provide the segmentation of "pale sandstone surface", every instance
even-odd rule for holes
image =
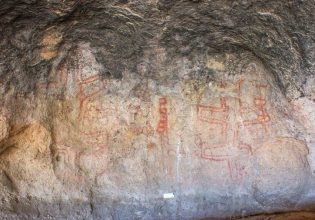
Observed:
[[[153,1],[34,1],[7,1],[0,8],[1,26],[4,36],[1,40],[0,85],[1,99],[0,120],[0,219],[224,219],[266,213],[315,210],[315,125],[313,41],[306,38],[313,26],[312,1],[269,2],[262,6],[263,1]],[[300,213],[300,217],[292,213],[282,216],[266,216],[266,219],[312,219],[312,213]],[[265,219],[263,215],[249,219]],[[299,26],[300,20],[305,21],[304,27]]]

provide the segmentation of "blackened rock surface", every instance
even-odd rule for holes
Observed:
[[[71,0],[63,1],[3,1],[1,8],[1,14],[0,29],[2,34],[1,43],[1,67],[3,80],[7,85],[14,84],[24,91],[30,92],[36,81],[51,69],[52,60],[38,55],[43,35],[48,30],[56,29],[63,38],[55,48],[67,53],[67,48],[75,46],[80,41],[91,44],[98,59],[104,66],[108,75],[114,77],[120,77],[124,69],[134,69],[134,65],[141,57],[145,48],[151,47],[155,44],[159,44],[168,49],[169,56],[191,56],[197,52],[249,51],[265,63],[267,67],[271,69],[287,97],[292,98],[309,95],[303,88],[307,77],[314,74],[314,37],[312,31],[315,27],[313,9],[314,1],[310,0],[302,1],[298,0],[285,2],[279,1],[238,1],[234,2],[226,1],[144,1],[118,1],[114,0],[102,1],[98,0],[78,1]]]

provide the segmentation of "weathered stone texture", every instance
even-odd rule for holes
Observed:
[[[0,218],[5,219],[189,219],[241,217],[255,214],[313,209],[315,198],[315,150],[314,36],[312,31],[315,27],[314,1],[205,1],[161,1],[114,0],[62,1],[0,1],[0,31],[3,36],[0,40],[0,103]]]

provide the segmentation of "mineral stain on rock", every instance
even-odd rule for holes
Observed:
[[[0,219],[225,219],[252,216],[248,219],[314,219],[314,214],[306,212],[315,210],[315,162],[314,155],[315,139],[314,92],[315,72],[314,37],[315,21],[313,0],[272,1],[250,0],[244,1],[170,0],[90,0],[84,1],[15,0],[0,2],[0,94]],[[267,214],[294,211],[280,216]]]

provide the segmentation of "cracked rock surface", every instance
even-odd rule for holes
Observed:
[[[0,186],[0,219],[219,219],[248,216],[267,213],[314,210],[315,194],[315,27],[315,0],[266,1],[256,0],[145,0],[0,0]]]

